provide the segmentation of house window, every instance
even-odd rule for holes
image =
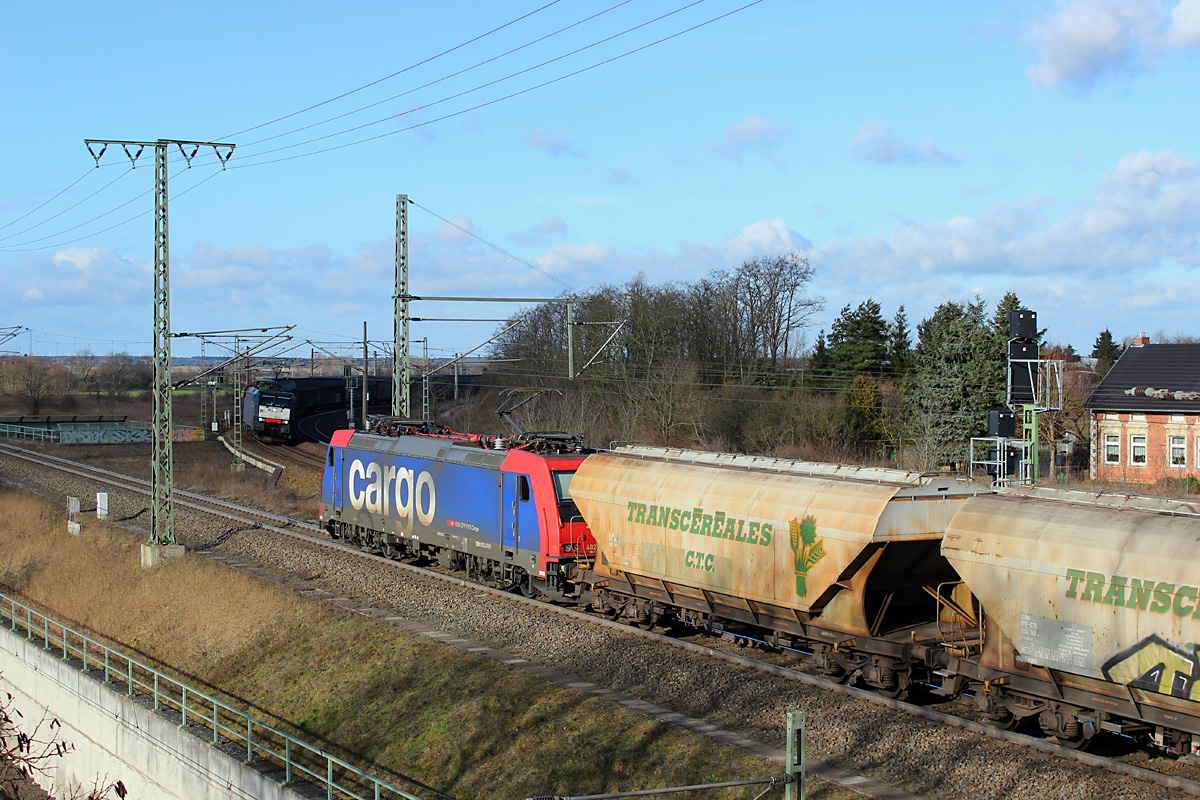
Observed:
[[[1120,464],[1120,457],[1119,434],[1105,434],[1104,438],[1105,444],[1105,464]]]
[[[1130,463],[1134,465],[1146,465],[1146,435],[1131,435],[1131,458]]]
[[[1184,436],[1171,436],[1169,439],[1169,462],[1172,467],[1186,467],[1186,445]]]

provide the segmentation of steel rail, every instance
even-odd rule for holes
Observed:
[[[1026,747],[1076,762],[1200,797],[1200,782],[1163,773],[1063,746],[1053,741],[999,728],[942,711],[887,697],[849,685],[836,683],[809,673],[649,631],[574,609],[519,595],[407,563],[386,558],[353,546],[330,540],[318,526],[191,493],[182,493],[225,508],[220,511],[184,502],[187,507],[235,521],[253,524],[258,529],[267,530],[415,574],[503,598],[508,601],[555,613],[762,672],[936,722]],[[77,474],[80,468],[145,483],[137,479],[48,455],[50,467]],[[236,515],[235,510],[285,521],[298,527],[285,528],[262,524]],[[43,454],[0,443],[0,451],[36,463]],[[93,478],[100,481],[117,483],[111,478]],[[127,487],[144,493],[149,491],[134,487]]]

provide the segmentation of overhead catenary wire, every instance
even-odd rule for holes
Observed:
[[[753,0],[743,6],[662,38],[560,76],[488,101],[481,102],[475,105],[406,127],[364,138],[303,153],[255,162],[232,165],[229,169],[245,169],[318,155],[375,141],[453,118],[521,96],[605,66],[709,25],[759,4],[765,0]],[[259,157],[321,141],[392,120],[394,115],[386,118],[352,128],[338,133],[316,138],[308,141],[255,154]],[[412,113],[445,102],[444,98],[404,113]],[[485,85],[469,91],[460,93],[454,97],[471,93],[492,84]]]
[[[479,236],[471,230],[457,224],[409,198],[409,203],[419,208],[458,230],[474,238],[497,251],[549,279],[563,286],[567,291],[578,294],[578,290],[568,283],[544,270],[530,262]]]
[[[134,215],[106,228],[83,235],[73,239],[56,241],[52,243],[35,247],[26,247],[51,238],[58,237],[110,215],[135,202],[153,194],[153,189],[144,191],[122,204],[86,221],[54,233],[24,242],[0,246],[0,252],[28,252],[56,248],[93,238],[98,235],[121,227],[153,213],[153,207],[138,212]],[[174,194],[176,199],[185,195],[220,174],[220,170],[214,170],[213,173],[193,185]],[[186,168],[176,173],[173,178],[186,171]]]
[[[235,163],[230,165],[230,169],[243,169],[255,167],[317,155],[358,145],[426,126],[481,109],[531,92],[593,70],[647,49],[674,39],[760,4],[764,0],[754,0],[739,7],[649,43],[591,65],[558,77],[504,96],[444,115],[435,119],[426,120],[407,127],[382,134],[313,151],[274,159],[256,161],[251,163]],[[85,240],[127,224],[138,217],[133,217],[115,225],[71,240],[44,245],[40,247],[26,248],[26,244],[41,242],[91,223],[111,212],[107,212],[79,225],[73,226],[63,231],[23,243],[7,247],[0,247],[0,251],[18,251],[48,249]],[[695,1],[673,11],[596,42],[546,62],[538,66],[543,66],[573,54],[586,50],[634,30],[641,28],[705,1],[707,0],[693,0]],[[379,83],[388,78],[383,78],[352,91],[302,110],[263,124],[242,131],[255,130],[265,126],[294,116],[360,90]],[[251,157],[259,157],[280,150],[302,146],[306,143],[299,143],[283,148],[256,154]],[[203,156],[196,160],[196,166],[203,166],[210,165],[216,162],[206,162]],[[514,21],[518,21],[527,17],[554,4],[550,3]],[[481,85],[485,87],[514,76],[504,78]],[[331,136],[343,135],[348,132],[359,129],[364,126],[357,127]],[[468,44],[472,41],[476,41],[489,34],[483,34],[463,44]],[[394,118],[389,117],[371,124],[378,124]],[[435,105],[445,101],[449,98],[445,98],[428,105]],[[514,74],[518,75],[538,67],[533,67]],[[460,45],[445,52],[451,52],[460,48]],[[309,141],[317,141],[330,137],[322,137]],[[401,74],[409,68],[394,74]],[[426,63],[435,56],[421,63]],[[410,109],[409,114],[417,109]],[[473,91],[477,91],[480,87],[476,87]],[[595,18],[598,14],[587,19]]]
[[[326,100],[266,122],[217,138],[227,140],[294,117],[352,95],[399,76],[494,34],[547,9],[561,2],[561,0],[550,0],[552,1],[536,9],[464,42],[413,64],[398,71]]]
[[[489,58],[454,72],[392,96],[332,117],[281,133],[246,143],[242,147],[250,147],[327,124],[334,121],[371,109],[449,80],[535,45],[580,25],[584,24],[633,1],[623,0],[617,4],[548,34]],[[413,112],[409,110],[393,116],[392,118]],[[432,58],[421,62],[416,66],[430,62]],[[396,72],[391,77],[401,74]],[[483,37],[477,37],[475,41]]]
[[[89,169],[73,182],[40,204],[24,214],[5,224],[0,226],[0,232],[11,226],[20,222],[43,208],[61,196],[69,191],[89,176],[94,171]],[[20,231],[16,234],[11,234],[7,237],[0,238],[1,241],[14,235],[19,235]],[[31,229],[24,229],[24,232]]]

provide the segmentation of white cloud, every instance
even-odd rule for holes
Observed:
[[[528,144],[535,149],[541,150],[554,157],[560,157],[564,155],[580,156],[575,147],[575,143],[568,137],[562,134],[549,134],[531,130],[527,140]]]
[[[871,122],[863,125],[853,136],[848,147],[848,152],[857,159],[883,164],[900,162],[913,163],[933,163],[954,164],[959,162],[958,158],[942,151],[932,140],[926,139],[909,142],[903,140],[895,134],[887,123]]]
[[[566,223],[560,218],[556,217],[546,219],[527,231],[509,237],[518,243],[527,246],[546,239],[563,234],[567,229]]]
[[[784,221],[776,219],[760,221],[747,226],[725,240],[720,249],[726,264],[736,265],[759,256],[809,251],[811,243],[801,235],[788,227]]]
[[[1188,49],[1200,48],[1200,0],[1183,0],[1171,12],[1171,20],[1167,35],[1167,42],[1173,46]]]
[[[1088,90],[1105,78],[1153,70],[1163,54],[1173,49],[1200,49],[1200,0],[1185,0],[1171,5],[1169,14],[1161,0],[1066,0],[1056,12],[1042,16],[1027,30],[1027,38],[1037,53],[1039,61],[1027,71],[1036,86],[1070,85],[1081,90]]]
[[[705,150],[725,158],[740,162],[747,154],[757,154],[765,157],[777,166],[784,166],[786,162],[776,151],[794,143],[795,138],[790,125],[758,115],[753,115],[727,128],[722,142],[705,145]]]
[[[630,179],[630,175],[627,169],[623,168],[613,168],[609,170],[606,182],[610,185],[624,185],[629,183]]]
[[[442,224],[439,228],[437,234],[438,240],[444,243],[456,243],[473,240],[477,232],[473,223],[469,218],[457,216]]]
[[[1200,163],[1172,150],[1128,154],[1097,183],[1090,198],[1056,220],[1050,217],[1051,199],[1040,196],[994,206],[978,216],[919,222],[898,226],[888,235],[828,241],[811,253],[822,286],[832,297],[855,303],[870,295],[920,309],[925,303],[928,311],[950,297],[969,298],[977,290],[996,299],[1006,290],[1019,285],[1021,298],[1033,291],[1062,312],[1088,321],[1121,308],[1171,307],[1185,330],[1191,322],[1178,298],[1199,282],[1193,271],[1200,263]],[[831,298],[830,307],[841,307]]]

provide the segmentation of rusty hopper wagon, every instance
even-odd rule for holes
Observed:
[[[583,577],[593,592],[593,602],[611,618],[622,618],[645,627],[673,620],[708,631],[744,631],[773,645],[810,650],[818,667],[835,680],[858,673],[866,683],[886,693],[902,693],[913,680],[924,679],[930,653],[944,640],[958,588],[957,578],[939,548],[950,519],[978,489],[952,476],[658,448],[632,447],[590,456],[579,468],[572,486],[573,496],[596,537],[598,550],[592,570]]]
[[[1026,487],[973,498],[952,520],[945,537],[943,551],[986,612],[980,648],[959,658],[948,653],[942,668],[948,680],[973,683],[978,704],[996,724],[1013,725],[1022,718],[1035,717],[1044,731],[1070,743],[1083,743],[1099,730],[1148,735],[1163,747],[1200,754],[1200,659],[1197,654],[1200,629],[1200,511],[1195,503],[1155,498],[1088,494],[1080,491]]]

